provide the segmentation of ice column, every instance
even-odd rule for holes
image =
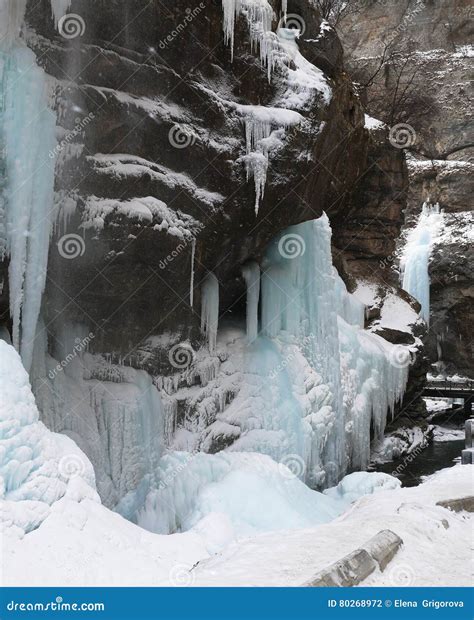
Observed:
[[[203,282],[201,290],[201,332],[207,337],[209,350],[212,354],[216,348],[219,311],[219,284],[215,275],[209,271]]]
[[[416,226],[408,237],[406,246],[401,260],[402,288],[412,295],[421,305],[421,316],[429,325],[430,307],[430,293],[429,260],[434,239],[438,233],[443,221],[443,216],[440,212],[439,204],[431,205],[424,202],[421,215]]]
[[[25,0],[2,0],[0,4],[0,140],[2,144],[3,157],[2,168],[5,174],[2,197],[6,236],[6,250],[10,257],[9,273],[10,295],[10,310],[13,321],[13,342],[16,349],[20,352],[24,366],[28,371],[31,365],[36,328],[46,276],[50,234],[53,220],[54,160],[56,116],[48,107],[45,72],[37,65],[35,54],[18,38],[25,5]]]
[[[260,267],[256,262],[252,262],[243,266],[242,272],[247,288],[247,306],[246,313],[247,339],[249,343],[253,342],[257,337],[258,333],[258,309],[260,294]]]
[[[191,254],[191,265],[190,288],[190,306],[193,307],[194,303],[194,280],[195,272],[194,274],[195,262],[196,239],[194,237],[192,241]]]

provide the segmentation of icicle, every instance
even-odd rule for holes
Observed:
[[[271,123],[268,121],[264,121],[248,116],[245,119],[246,149],[247,155],[258,149],[260,141],[269,137],[271,133]]]
[[[257,338],[258,332],[258,308],[260,293],[260,267],[256,262],[252,262],[243,266],[242,273],[246,283],[247,289],[247,308],[246,313],[247,339],[250,344]]]
[[[261,153],[254,152],[249,155],[246,155],[244,160],[246,165],[247,179],[248,181],[253,175],[255,186],[255,192],[256,196],[255,203],[255,214],[258,215],[260,203],[264,196],[269,162],[267,156]]]
[[[19,39],[13,41],[20,28],[25,2],[8,2],[4,0],[0,5],[0,21],[6,30],[6,37],[0,44],[6,54],[0,66],[0,85],[1,89],[0,110],[0,137],[5,155],[3,166],[6,173],[6,180],[3,190],[3,206],[6,222],[7,249],[10,256],[9,273],[10,295],[10,309],[13,322],[13,341],[27,370],[31,367],[36,329],[46,277],[50,233],[54,219],[54,157],[56,116],[48,107],[45,72],[37,65],[35,55]]]
[[[215,352],[217,340],[217,334],[219,314],[219,284],[215,275],[211,272],[209,272],[203,282],[201,292],[201,332],[207,337],[209,350],[212,354]]]
[[[194,299],[194,268],[195,258],[196,240],[194,237],[192,241],[191,258],[191,265],[190,288],[190,306],[193,307]]]
[[[421,315],[428,325],[429,324],[430,312],[430,290],[429,263],[433,242],[443,223],[443,216],[440,212],[439,204],[431,205],[424,202],[422,212],[416,226],[408,237],[406,246],[404,250],[401,263],[402,288],[412,295],[421,305]]]
[[[56,29],[60,20],[64,15],[66,15],[69,10],[72,0],[50,0],[52,12],[55,22]]]

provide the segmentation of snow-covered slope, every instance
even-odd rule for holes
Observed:
[[[100,502],[95,489],[94,470],[86,456],[71,439],[61,434],[51,433],[40,420],[26,371],[12,346],[0,339],[0,416],[1,430],[0,453],[0,497],[2,501],[1,524],[19,537],[37,528],[50,513],[53,505],[59,500],[65,497],[77,502],[87,499],[93,502]]]
[[[150,493],[137,518],[140,528],[104,507],[94,489],[94,476],[91,464],[70,438],[50,432],[40,421],[26,372],[14,348],[0,339],[0,420],[1,424],[0,459],[1,521],[6,583],[18,585],[73,584],[164,584],[179,585],[180,578],[191,579],[189,572],[196,562],[223,549],[231,543],[259,533],[284,528],[293,529],[331,520],[343,511],[352,500],[363,494],[398,487],[399,481],[385,474],[359,474],[364,480],[353,482],[351,476],[330,496],[309,490],[288,468],[263,455],[251,454],[210,455],[175,453],[163,458],[157,472],[160,478],[160,488]],[[188,529],[188,533],[161,536],[148,533],[143,528],[168,533]],[[267,510],[261,509],[263,496]],[[38,569],[46,563],[48,571]]]

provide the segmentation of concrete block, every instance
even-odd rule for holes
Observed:
[[[451,510],[455,512],[465,511],[470,512],[474,512],[474,496],[466,496],[466,497],[454,499],[442,500],[436,503],[438,505]]]
[[[382,572],[395,555],[403,543],[402,539],[390,530],[382,530],[361,547],[318,573],[314,577],[304,584],[307,587],[349,587],[357,585],[365,579],[378,567]]]
[[[388,564],[393,558],[403,543],[401,538],[391,530],[382,530],[365,544],[362,546],[377,562],[381,571],[385,569]]]
[[[465,421],[465,445],[466,449],[469,449],[474,447],[473,443],[474,439],[474,419],[470,419]]]
[[[466,449],[462,450],[461,459],[462,464],[474,464],[474,449],[472,448],[468,448],[470,449]]]
[[[365,549],[358,549],[331,565],[319,573],[304,585],[308,587],[348,587],[356,585],[362,581],[367,577],[376,569],[377,565],[375,561],[368,553]]]

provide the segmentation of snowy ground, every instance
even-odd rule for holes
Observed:
[[[419,585],[466,584],[468,577],[465,569],[471,554],[466,544],[473,524],[469,514],[455,514],[435,506],[436,501],[472,494],[472,466],[459,466],[445,470],[415,489],[400,489],[400,482],[387,474],[357,472],[345,477],[338,487],[321,494],[308,488],[287,467],[262,454],[199,455],[179,468],[175,462],[181,457],[168,455],[170,467],[159,488],[163,493],[157,506],[146,505],[148,518],[156,519],[170,508],[180,521],[167,531],[189,528],[186,532],[167,535],[149,532],[103,506],[96,492],[93,472],[89,460],[68,437],[50,432],[38,419],[38,413],[25,371],[14,348],[0,340],[0,419],[3,431],[0,452],[2,551],[2,583],[19,586],[76,585],[299,585],[322,568],[353,550],[383,528],[393,529],[406,543],[398,559],[400,574],[418,580]],[[371,577],[375,585],[396,578],[390,573]]]
[[[472,529],[472,517],[467,513],[455,513],[434,505],[441,499],[460,497],[472,494],[474,467],[459,465],[440,472],[418,487],[388,491],[361,498],[343,515],[333,522],[311,529],[264,535],[234,546],[221,555],[200,563],[195,570],[194,585],[233,586],[299,586],[320,570],[355,549],[382,529],[391,529],[403,539],[404,545],[384,573],[373,574],[360,585],[395,586],[469,586],[472,582],[472,574],[468,567],[472,559],[472,550],[470,544]]]
[[[472,518],[468,513],[454,513],[435,505],[438,500],[467,496],[473,492],[473,466],[459,465],[438,473],[419,487],[384,491],[359,499],[348,511],[333,522],[302,530],[282,531],[261,535],[233,544],[220,554],[210,557],[203,545],[202,538],[195,532],[165,536],[150,533],[134,525],[89,498],[78,503],[70,499],[57,502],[41,526],[20,540],[5,538],[4,552],[5,583],[9,585],[180,585],[213,586],[298,586],[321,569],[354,549],[382,529],[390,528],[404,540],[404,546],[383,574],[374,574],[361,585],[426,586],[470,585]]]

